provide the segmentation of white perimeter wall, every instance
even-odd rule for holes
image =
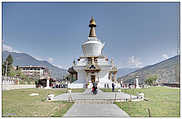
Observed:
[[[3,84],[2,86],[2,90],[8,90],[17,89],[30,88],[36,88],[36,86],[34,85],[13,85],[7,84]]]

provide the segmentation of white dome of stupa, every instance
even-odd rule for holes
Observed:
[[[95,56],[93,57],[100,56],[102,55],[102,50],[104,46],[103,42],[102,44],[101,41],[97,40],[96,37],[94,39],[90,39],[82,44],[82,48],[84,56],[87,57],[91,57]]]
[[[102,54],[102,50],[104,46],[103,42],[102,44],[101,41],[97,39],[95,31],[96,24],[94,18],[93,20],[93,16],[90,21],[89,28],[90,26],[90,33],[87,41],[82,44],[82,48],[84,56],[87,57],[94,57],[101,56]]]

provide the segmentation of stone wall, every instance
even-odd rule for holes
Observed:
[[[30,88],[36,88],[36,86],[34,85],[15,85],[7,84],[3,84],[2,86],[2,90],[8,90],[17,89]]]

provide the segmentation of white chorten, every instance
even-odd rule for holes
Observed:
[[[140,88],[138,80],[138,76],[136,76],[135,82],[136,88]]]
[[[105,86],[109,86],[109,88],[111,88],[112,82],[116,82],[116,77],[117,69],[114,65],[112,60],[110,61],[109,62],[108,58],[102,55],[102,50],[104,46],[104,45],[101,41],[97,39],[95,31],[96,24],[94,18],[92,17],[90,21],[89,28],[90,26],[90,33],[87,41],[86,41],[82,44],[82,48],[84,56],[80,57],[80,58],[73,62],[73,66],[70,68],[69,68],[68,72],[72,74],[72,78],[77,79],[77,80],[72,83],[68,85],[68,88],[91,88],[93,82],[97,82],[98,89],[99,88],[104,88]]]

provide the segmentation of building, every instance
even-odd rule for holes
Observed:
[[[29,77],[29,78],[38,79],[38,82],[36,83],[36,87],[43,87],[49,89],[52,87],[52,83],[56,81],[55,80],[51,78],[50,71],[48,70],[49,69],[43,66],[33,66],[29,65],[31,66],[19,66],[18,69],[20,69],[22,73]]]
[[[29,65],[31,66],[19,66],[18,69],[20,69],[23,74],[24,74],[30,78],[35,78],[35,77],[39,79],[45,79],[46,78],[50,75],[49,71],[46,67],[40,66],[33,66]]]
[[[93,17],[92,17],[90,21],[89,28],[90,26],[90,32],[88,38],[89,39],[82,44],[82,48],[84,56],[78,57],[80,58],[76,60],[78,61],[73,61],[73,65],[68,71],[73,77],[77,79],[77,80],[67,86],[70,88],[90,88],[92,87],[92,83],[95,82],[97,83],[98,88],[104,88],[106,85],[110,87],[111,89],[112,82],[116,82],[116,77],[117,69],[114,64],[112,59],[110,60],[105,56],[103,56],[102,51],[104,45],[101,41],[97,39],[95,30],[96,24],[96,23]]]

